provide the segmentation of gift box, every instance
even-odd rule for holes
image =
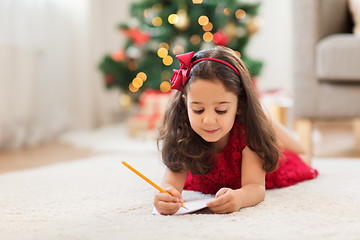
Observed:
[[[131,138],[137,137],[139,132],[144,132],[148,131],[155,130],[160,126],[163,116],[165,112],[166,106],[170,97],[170,92],[165,93],[158,90],[148,89],[142,93],[138,103],[139,112],[128,119],[128,126],[129,134]]]

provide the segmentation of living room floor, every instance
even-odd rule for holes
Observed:
[[[53,164],[59,162],[69,161],[77,159],[89,157],[95,154],[86,149],[78,149],[66,144],[55,142],[50,142],[37,147],[17,150],[0,151],[0,174],[2,173],[26,169]],[[313,134],[314,148],[314,157],[319,158],[360,158],[360,146],[356,146],[355,141],[355,137],[352,133],[352,127],[351,122],[345,121],[339,121],[335,122],[315,122],[315,130]]]

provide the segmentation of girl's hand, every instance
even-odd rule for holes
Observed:
[[[214,213],[218,213],[222,214],[234,212],[239,210],[241,206],[241,201],[240,196],[238,191],[228,188],[221,188],[217,193],[215,197],[216,199],[208,203],[207,202],[207,207],[209,207]]]
[[[166,191],[171,194],[171,196],[165,193],[163,193],[159,192],[155,194],[154,201],[154,205],[157,210],[160,214],[166,215],[170,215],[175,213],[179,210],[181,206],[180,201],[183,202],[181,195],[178,190],[177,190],[173,187],[169,187],[164,189]]]

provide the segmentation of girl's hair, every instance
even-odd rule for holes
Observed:
[[[274,171],[278,164],[279,154],[276,138],[269,119],[266,116],[261,106],[259,101],[249,73],[244,64],[234,51],[225,47],[215,47],[215,48],[203,50],[194,55],[191,61],[203,58],[216,58],[227,62],[236,68],[239,72],[241,77],[238,76],[235,71],[223,64],[215,61],[201,61],[192,66],[188,81],[184,87],[183,92],[177,91],[172,95],[172,100],[168,105],[165,113],[163,123],[159,130],[158,146],[162,139],[162,158],[165,165],[172,171],[176,172],[187,170],[194,174],[204,174],[209,172],[216,161],[214,151],[209,143],[204,140],[191,128],[185,103],[183,97],[187,95],[188,86],[194,81],[199,78],[210,81],[220,80],[226,90],[232,92],[238,96],[238,108],[239,116],[235,119],[247,127],[247,146],[259,156],[264,162],[262,168],[268,172]]]

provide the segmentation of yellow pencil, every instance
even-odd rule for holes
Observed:
[[[129,168],[131,170],[143,179],[154,187],[161,192],[169,195],[172,196],[172,195],[157,185],[153,182],[138,171],[134,168],[124,161],[122,161],[122,164]],[[186,209],[188,209],[184,206],[183,202],[180,202],[181,206]]]

